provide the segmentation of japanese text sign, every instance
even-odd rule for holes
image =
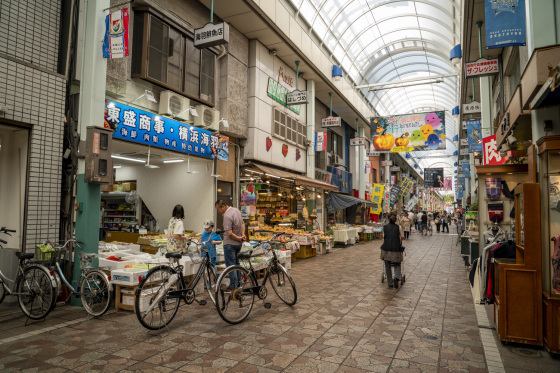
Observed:
[[[326,151],[327,143],[327,132],[316,132],[315,135],[315,151]]]
[[[468,146],[469,152],[482,152],[482,146],[481,123],[480,119],[473,119],[471,120],[467,120],[467,130]]]
[[[483,149],[484,147],[483,156],[483,161],[484,165],[500,165],[504,164],[511,155],[511,151],[507,151],[507,156],[503,157],[500,154],[497,148],[496,135],[492,135],[484,138],[483,141]]]
[[[498,59],[490,60],[483,59],[479,59],[478,61],[466,63],[465,70],[465,77],[468,78],[476,77],[495,74],[499,72]]]
[[[321,124],[322,128],[333,127],[341,127],[341,118],[339,117],[327,117],[329,118],[325,118],[321,119]]]
[[[357,137],[359,138],[354,138],[350,139],[350,145],[353,146],[365,145],[366,143],[366,139],[363,137]]]
[[[227,44],[229,41],[229,26],[227,23],[223,22],[218,24],[208,23],[202,28],[195,29],[194,38],[194,46],[199,49],[206,48],[222,44]]]
[[[409,201],[406,206],[406,210],[411,212],[418,203],[418,197],[414,196],[409,200]]]
[[[390,197],[391,205],[395,205],[395,204],[397,201],[401,192],[401,187],[398,185],[392,185],[390,192]]]
[[[373,185],[372,198],[372,202],[376,204],[377,208],[373,209],[373,213],[376,214],[381,214],[382,210],[382,202],[384,191],[384,185],[380,184],[375,184]]]
[[[485,0],[485,15],[486,45],[486,49],[501,48],[509,46],[521,46],[526,45],[526,23],[525,0]]]
[[[128,32],[129,26],[129,8],[124,8],[106,16],[105,21],[105,33],[102,50],[103,50],[103,58],[113,59],[116,58],[122,58],[129,55],[129,36]]]
[[[383,212],[385,212],[385,213],[389,211],[391,204],[391,191],[385,191],[384,194],[384,201]]]
[[[287,88],[282,85],[277,81],[269,76],[269,78],[267,89],[267,95],[276,101],[287,107],[289,109],[299,115],[301,111],[300,105],[291,105],[287,103],[287,96],[288,92]]]
[[[481,113],[481,106],[480,102],[474,101],[472,102],[467,104],[463,104],[462,107],[462,113],[465,114],[470,114]]]
[[[208,158],[216,158],[227,162],[229,158],[229,137],[217,135],[209,131],[192,126],[129,106],[115,102],[108,101],[105,120],[114,128],[113,138],[139,143],[200,156]]]
[[[413,181],[409,178],[408,177],[404,177],[401,181],[400,188],[400,195],[405,196],[411,193],[414,185]]]
[[[391,161],[382,161],[381,164],[381,166],[385,167],[386,166],[393,166],[393,162]]]
[[[445,134],[445,111],[431,112],[371,118],[372,143],[376,151],[408,152],[413,151],[446,149]]]
[[[307,91],[303,91],[295,90],[294,91],[287,93],[287,103],[288,105],[307,104],[308,100],[308,96]]]

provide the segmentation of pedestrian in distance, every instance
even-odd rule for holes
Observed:
[[[397,216],[395,213],[391,213],[388,218],[389,223],[383,227],[384,235],[384,242],[381,247],[381,253],[380,258],[384,261],[385,267],[385,271],[387,278],[387,283],[390,288],[398,289],[401,278],[401,264],[403,260],[403,256],[404,247],[402,246],[403,234],[402,228],[396,224],[397,220]],[[392,267],[395,269],[393,278]]]
[[[245,231],[245,225],[240,212],[237,208],[229,206],[222,200],[218,200],[215,204],[215,207],[218,212],[223,215],[223,228],[225,232],[223,241],[224,245],[224,256],[226,267],[240,264],[238,257],[238,255],[242,247],[242,243],[246,240]],[[230,273],[230,285],[233,290],[238,284],[240,274],[239,271],[234,271]]]
[[[428,216],[426,212],[427,211],[423,211],[421,218],[421,223],[422,235],[427,235],[428,223]]]
[[[439,212],[434,212],[433,216],[434,220],[434,222],[436,225],[437,233],[441,232],[440,231],[441,224],[441,220]]]
[[[448,225],[449,221],[449,217],[445,212],[444,215],[442,217],[442,233],[449,233],[449,227]],[[448,232],[445,232],[446,231]]]
[[[216,249],[216,245],[222,244],[222,239],[214,230],[214,221],[208,218],[203,224],[204,231],[201,238],[201,242],[206,242],[206,248],[208,252],[211,262],[214,266],[216,263],[217,256]],[[201,256],[204,257],[207,253],[203,251]]]
[[[406,213],[405,211],[401,219],[400,225],[402,228],[404,235],[404,239],[407,240],[408,240],[410,234],[411,228],[411,224],[412,224],[410,219]]]

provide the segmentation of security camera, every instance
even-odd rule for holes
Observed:
[[[305,140],[305,144],[308,148],[311,144],[311,141],[309,140]]]

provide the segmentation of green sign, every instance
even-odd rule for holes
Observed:
[[[267,92],[268,96],[272,98],[294,112],[299,115],[300,113],[300,109],[301,105],[297,105],[293,106],[287,105],[287,95],[288,91],[285,87],[281,85],[274,79],[269,77]]]

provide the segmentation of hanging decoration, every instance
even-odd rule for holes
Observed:
[[[268,138],[267,136],[266,141],[266,150],[267,152],[271,149],[272,143],[272,141],[269,136]]]
[[[129,54],[129,36],[128,32],[129,28],[129,8],[124,8],[106,16],[105,21],[105,34],[103,42],[103,58],[111,59],[127,57]]]
[[[296,161],[299,161],[300,157],[301,159],[301,154],[299,149],[296,149]]]
[[[287,144],[283,144],[282,147],[282,153],[284,157],[286,157],[288,153],[288,146]]]

